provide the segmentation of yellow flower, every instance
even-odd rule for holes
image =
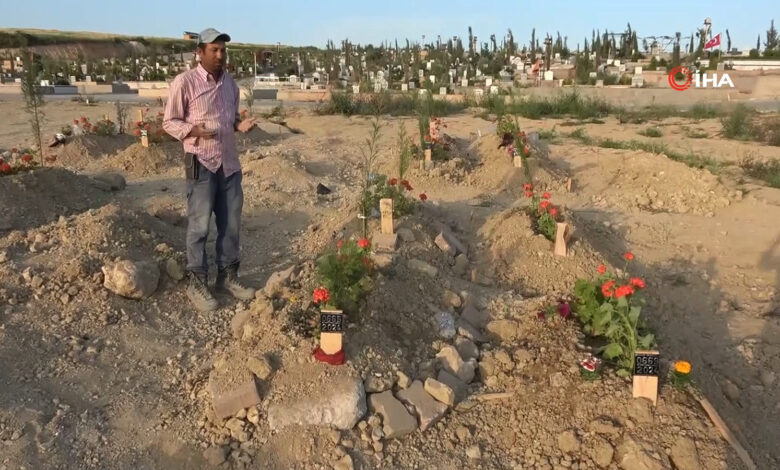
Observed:
[[[688,374],[690,373],[692,368],[690,363],[686,361],[676,361],[675,364],[675,371],[680,374]]]
[[[289,299],[290,302],[292,303],[296,302],[294,301],[296,300],[294,296],[291,296]]]

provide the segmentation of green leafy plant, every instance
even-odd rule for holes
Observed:
[[[22,54],[24,65],[24,70],[21,79],[21,88],[25,102],[25,108],[30,117],[30,125],[37,148],[37,153],[40,158],[41,165],[43,162],[43,153],[42,126],[44,118],[44,114],[41,108],[45,104],[39,80],[39,68],[33,59],[33,53],[23,49]]]
[[[645,129],[638,132],[638,134],[648,137],[658,138],[663,136],[663,132],[660,128],[656,127],[652,127]]]
[[[315,291],[315,301],[322,307],[332,308],[347,311],[354,309],[372,287],[371,275],[372,265],[370,258],[370,242],[364,238],[356,240],[339,241],[335,250],[329,250],[319,258],[317,262],[318,276],[321,287],[327,290],[327,299],[323,291]]]
[[[0,156],[0,177],[7,176],[30,170],[35,168],[37,164],[34,160],[34,150],[27,148],[19,150],[15,148],[11,150],[12,157],[12,161],[6,161]]]
[[[411,164],[414,154],[414,147],[406,132],[406,128],[403,123],[399,128],[397,141],[398,149],[398,178],[403,180]]]
[[[379,154],[379,141],[381,134],[381,122],[379,117],[380,113],[377,108],[377,112],[372,123],[371,133],[365,140],[365,146],[360,148],[361,154],[361,187],[359,204],[363,223],[363,236],[366,237],[368,228],[367,220],[372,208],[376,207],[374,201],[372,190],[376,177],[374,170]]]
[[[645,287],[645,281],[638,277],[628,278],[607,272],[606,267],[602,265],[599,269],[599,275],[594,279],[578,279],[575,284],[575,314],[582,324],[585,332],[591,335],[604,338],[607,344],[599,350],[607,360],[612,360],[617,366],[619,376],[629,376],[633,366],[636,349],[648,349],[654,344],[655,338],[653,334],[643,332],[646,328],[640,317],[644,301],[638,292]],[[633,253],[625,253],[626,262],[634,259]]]
[[[751,119],[750,112],[746,106],[742,105],[739,105],[734,108],[730,114],[722,118],[721,122],[723,130],[723,135],[728,138],[735,139],[749,139],[753,133],[753,126]]]
[[[554,206],[550,200],[550,193],[544,192],[541,196],[534,194],[533,187],[530,183],[525,183],[524,188],[526,197],[531,199],[527,209],[527,213],[532,220],[532,224],[536,232],[541,234],[551,241],[555,240],[557,225],[562,219],[559,209]]]
[[[369,207],[378,208],[381,199],[393,199],[393,214],[395,218],[414,213],[417,207],[417,203],[414,199],[407,196],[407,192],[414,190],[407,180],[400,180],[397,178],[392,178],[388,179],[386,175],[375,175],[374,181],[370,189],[368,202]]]

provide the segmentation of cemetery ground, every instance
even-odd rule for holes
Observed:
[[[406,177],[414,193],[428,196],[415,213],[394,220],[399,243],[393,253],[374,253],[373,289],[349,318],[345,336],[346,365],[332,366],[313,361],[312,352],[318,343],[312,303],[317,257],[340,240],[361,236],[358,208],[360,150],[371,129],[371,117],[321,116],[303,109],[288,110],[283,124],[262,121],[259,129],[239,139],[245,193],[241,274],[259,290],[255,300],[241,303],[220,295],[220,309],[207,315],[191,309],[184,294],[185,187],[178,143],[164,142],[143,147],[135,136],[86,136],[49,150],[57,159],[44,167],[0,177],[0,468],[54,468],[461,469],[666,469],[747,469],[690,393],[671,386],[665,374],[677,358],[691,362],[696,389],[709,399],[761,470],[779,467],[780,415],[780,306],[780,190],[746,172],[744,161],[780,159],[780,147],[723,138],[719,119],[663,118],[639,124],[622,124],[614,115],[595,121],[518,119],[522,130],[541,134],[529,161],[534,192],[549,192],[573,231],[566,256],[554,256],[551,242],[536,232],[524,209],[526,177],[499,146],[495,124],[471,109],[443,119],[450,142],[449,159],[424,172],[415,159]],[[577,278],[594,278],[601,264],[645,279],[647,304],[642,315],[657,336],[662,368],[659,404],[632,398],[631,383],[608,366],[597,381],[583,381],[578,362],[600,345],[584,335],[576,319],[538,313],[571,298]],[[53,102],[46,105],[46,137],[83,115],[95,122],[114,113],[112,105]],[[403,124],[414,141],[418,137],[416,119],[383,116],[377,174],[397,175],[397,129]],[[139,300],[121,297],[103,286],[111,264],[123,258],[137,262],[145,282]],[[27,119],[17,101],[0,102],[0,151],[29,144]],[[221,418],[214,410],[213,398],[254,375],[258,380],[259,404]],[[673,159],[626,142],[659,142],[690,159]],[[379,219],[368,220],[369,239],[379,232]],[[636,256],[626,269],[625,252]],[[332,192],[317,194],[320,182]]]

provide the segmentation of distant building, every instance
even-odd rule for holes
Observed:
[[[199,35],[198,33],[190,32],[185,31],[183,34],[183,39],[186,40],[197,40],[199,39]]]

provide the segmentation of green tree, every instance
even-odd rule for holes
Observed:
[[[44,115],[41,109],[44,105],[44,101],[39,80],[39,71],[35,65],[32,52],[23,49],[22,54],[24,71],[21,77],[21,87],[24,97],[26,110],[30,116],[30,123],[34,138],[36,142],[38,154],[41,164],[43,164],[43,145],[41,131]]]
[[[770,28],[766,33],[765,51],[771,51],[778,47],[778,38],[777,31],[774,26],[774,21],[772,18]]]

